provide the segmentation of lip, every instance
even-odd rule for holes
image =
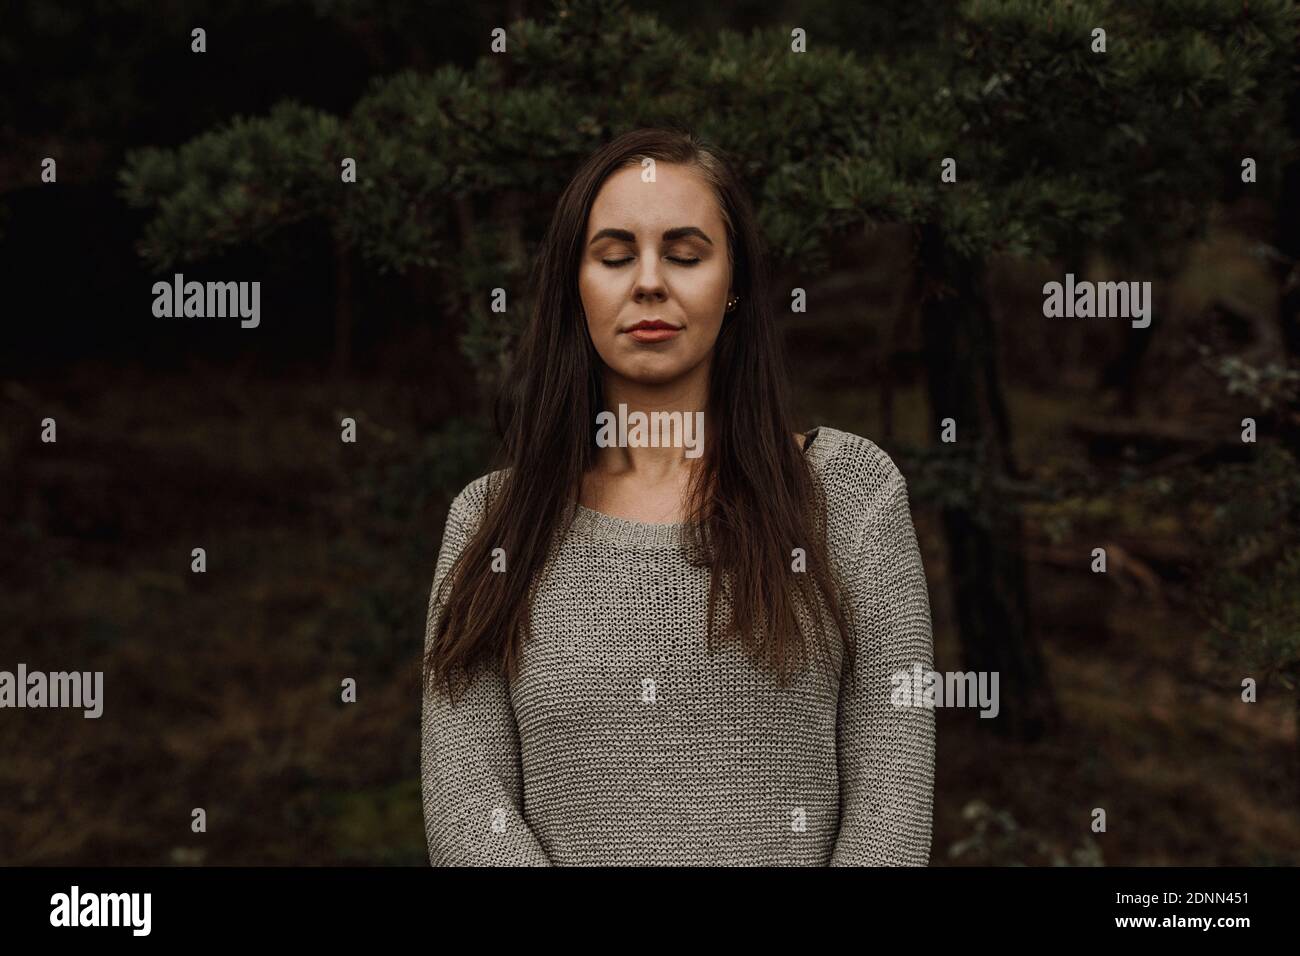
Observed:
[[[667,341],[680,333],[681,327],[659,320],[642,320],[625,331],[630,337],[639,342],[652,343]]]

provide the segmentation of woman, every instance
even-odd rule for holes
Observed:
[[[520,343],[506,419],[503,468],[470,483],[451,504],[429,603],[422,760],[424,810],[431,862],[437,865],[616,865],[620,864],[925,865],[930,844],[935,735],[933,710],[891,705],[892,673],[933,663],[929,602],[903,478],[891,459],[869,440],[827,427],[795,433],[755,217],[732,171],[718,155],[682,131],[638,130],[619,137],[591,157],[564,191],[535,266],[536,305]],[[637,412],[677,427],[647,432]]]

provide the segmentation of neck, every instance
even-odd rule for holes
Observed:
[[[688,474],[701,459],[707,400],[707,382],[700,379],[657,385],[626,381],[607,374],[604,384],[606,410],[617,424],[627,420],[627,442],[597,448],[595,470],[607,474],[637,474],[657,480],[675,473]],[[634,443],[634,425],[643,414],[645,423],[639,444]],[[654,448],[655,436],[660,439]]]

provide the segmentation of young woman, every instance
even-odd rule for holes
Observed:
[[[433,865],[925,865],[930,846],[935,743],[933,710],[892,704],[896,673],[933,666],[929,601],[903,477],[888,455],[867,439],[828,427],[795,433],[759,235],[749,203],[724,159],[683,131],[638,130],[619,137],[592,155],[563,192],[535,267],[536,300],[510,379],[502,468],[473,481],[452,502],[430,594],[422,730],[422,800]],[[638,428],[639,412],[674,429]]]

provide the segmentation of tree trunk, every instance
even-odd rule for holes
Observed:
[[[1300,667],[1292,671],[1293,685],[1295,725],[1297,746],[1294,754],[1295,764],[1295,789],[1296,804],[1300,807]]]
[[[1280,254],[1281,281],[1278,308],[1278,318],[1281,325],[1285,361],[1292,365],[1300,362],[1300,159],[1293,159],[1283,167],[1280,195],[1276,213],[1274,246]],[[1281,442],[1296,459],[1300,461],[1300,396],[1280,414]],[[1296,801],[1300,807],[1300,666],[1292,669],[1296,732],[1294,760],[1296,775]],[[1293,85],[1287,101],[1287,125],[1293,137],[1300,136],[1300,85]]]
[[[1286,359],[1292,363],[1300,362],[1300,159],[1294,159],[1283,167],[1281,189],[1276,213],[1274,246],[1280,254],[1280,270],[1281,286],[1278,308]],[[1289,414],[1282,414],[1282,440],[1290,452],[1300,458],[1300,400],[1290,402]],[[1300,84],[1293,87],[1287,103],[1287,125],[1293,136],[1300,137]]]
[[[335,240],[335,278],[336,284],[333,371],[336,376],[341,377],[347,374],[351,364],[351,345],[353,318],[351,261],[348,250],[342,240]]]
[[[937,227],[921,227],[916,270],[932,419],[936,436],[945,417],[957,422],[957,442],[951,446],[959,462],[971,469],[972,497],[966,506],[942,508],[942,524],[948,546],[954,608],[966,670],[999,673],[1000,715],[993,722],[996,733],[1031,741],[1056,728],[1060,719],[1044,661],[1030,626],[1020,515],[1015,503],[998,494],[999,480],[1018,472],[1012,457],[1010,429],[998,377],[995,333],[984,290],[984,264],[961,259],[947,248]]]

